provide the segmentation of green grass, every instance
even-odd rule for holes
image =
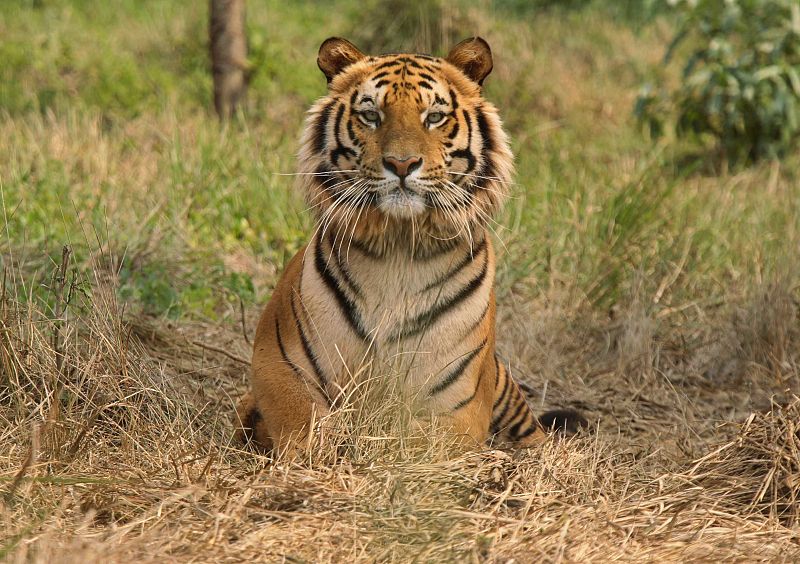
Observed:
[[[284,261],[304,243],[312,224],[286,173],[292,172],[303,111],[325,88],[315,64],[316,47],[326,35],[359,33],[347,19],[357,8],[343,1],[340,10],[321,10],[313,3],[255,3],[248,11],[255,74],[250,91],[247,118],[221,130],[210,112],[210,83],[205,43],[206,5],[160,0],[149,2],[14,2],[0,15],[2,128],[6,142],[0,149],[0,179],[8,222],[6,247],[44,250],[43,258],[59,254],[61,244],[72,243],[79,258],[105,246],[122,261],[122,295],[153,314],[212,316],[221,309],[218,291],[232,275],[252,278],[252,272],[238,272],[224,259],[238,253],[275,268],[261,283],[271,284]],[[630,109],[638,87],[663,52],[664,22],[633,32],[596,3],[580,9],[534,11],[498,5],[493,18],[468,20],[495,45],[496,67],[486,93],[500,108],[513,139],[519,165],[514,196],[499,224],[509,253],[501,267],[501,288],[523,284],[535,290],[562,283],[592,304],[607,307],[629,291],[634,272],[644,275],[652,291],[685,254],[684,269],[693,273],[669,290],[676,300],[701,292],[724,292],[721,281],[764,273],[783,263],[786,237],[797,235],[797,190],[783,187],[783,197],[765,201],[758,191],[771,175],[769,164],[735,175],[704,179],[699,166],[680,164],[681,146],[654,147],[636,128]],[[250,302],[266,295],[262,285],[238,296]],[[798,163],[786,162],[778,176],[793,177]],[[361,18],[376,17],[380,11],[375,4]],[[46,259],[38,268],[47,270],[53,261]]]

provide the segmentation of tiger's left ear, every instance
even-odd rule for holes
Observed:
[[[332,37],[325,40],[320,47],[317,62],[318,66],[330,83],[334,77],[351,64],[363,59],[365,56],[357,47],[350,42],[342,38]]]
[[[455,46],[446,57],[447,61],[458,68],[471,79],[480,85],[490,73],[493,67],[493,63],[491,51],[489,44],[482,37],[474,37],[462,41]]]

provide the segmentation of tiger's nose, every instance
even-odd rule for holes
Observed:
[[[383,163],[386,169],[395,174],[402,179],[421,167],[423,162],[421,157],[411,156],[403,159],[399,159],[392,157],[387,157],[383,158]]]

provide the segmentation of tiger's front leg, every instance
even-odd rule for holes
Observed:
[[[239,436],[244,440],[250,439],[266,450],[276,449],[281,452],[295,453],[302,451],[314,423],[329,413],[331,404],[324,390],[314,376],[303,350],[304,337],[296,317],[297,307],[292,307],[299,288],[303,252],[302,248],[290,262],[260,320],[255,337],[251,374],[251,389],[241,400],[237,409]]]
[[[303,451],[313,424],[329,413],[329,405],[308,386],[303,385],[290,364],[270,353],[275,351],[264,350],[260,355],[257,351],[254,355],[252,371],[252,389],[241,399],[237,408],[237,437],[245,442],[252,441],[265,450],[274,450],[295,455]]]

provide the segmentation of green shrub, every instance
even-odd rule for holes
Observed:
[[[666,126],[674,126],[678,137],[711,138],[727,158],[752,160],[781,157],[795,144],[800,134],[800,3],[794,0],[679,0],[674,4],[680,16],[679,30],[667,51],[665,65],[674,57],[685,60],[680,83],[675,89],[646,87],[637,100],[636,115],[658,137]]]

